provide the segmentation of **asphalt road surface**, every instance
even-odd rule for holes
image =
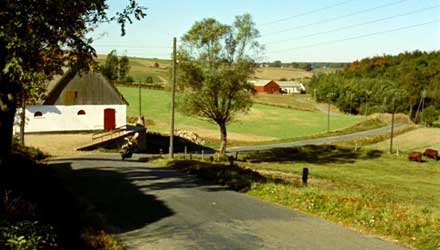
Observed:
[[[228,148],[228,153],[243,152],[255,151],[262,150],[267,150],[277,148],[284,148],[301,146],[308,145],[318,145],[337,142],[346,141],[352,140],[368,136],[380,135],[391,132],[391,126],[387,126],[381,128],[375,129],[344,135],[329,137],[313,139],[299,141],[295,142],[275,144],[252,146],[236,147]],[[394,131],[407,127],[407,125],[403,124],[398,124],[394,126]]]
[[[54,167],[73,169],[72,173],[80,184],[76,188],[92,205],[90,209],[99,213],[99,219],[107,224],[108,230],[116,235],[131,249],[149,249],[160,250],[177,249],[182,250],[207,249],[211,250],[222,249],[254,249],[322,250],[365,250],[369,249],[394,250],[405,248],[389,241],[359,233],[330,222],[270,203],[264,202],[244,194],[226,190],[220,186],[212,185],[196,178],[170,169],[155,167],[148,164],[135,161],[121,161],[117,154],[109,154],[60,159],[49,162]]]

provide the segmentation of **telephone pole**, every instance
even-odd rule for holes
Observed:
[[[393,98],[392,111],[391,131],[390,140],[390,146],[389,153],[392,154],[393,152],[393,142],[394,130],[394,126],[395,110],[395,98]]]
[[[170,137],[169,154],[169,158],[173,160],[174,154],[174,117],[175,95],[176,75],[176,39],[174,36],[173,41],[173,52],[172,73],[172,92],[171,97],[172,95],[171,104],[171,113],[170,132]]]
[[[327,131],[329,134],[330,130],[330,109],[331,97],[335,94],[333,93],[329,93],[327,94],[328,102],[328,110],[327,125]]]
[[[141,92],[141,84],[139,81],[138,88],[138,92],[139,108],[139,118],[142,117],[142,110],[141,106],[142,107]]]

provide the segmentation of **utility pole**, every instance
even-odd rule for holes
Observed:
[[[173,160],[174,154],[174,117],[175,95],[176,75],[176,39],[174,36],[173,41],[173,48],[172,77],[172,92],[171,97],[172,95],[171,104],[171,113],[170,132],[170,139],[169,154],[169,158]]]
[[[139,81],[138,88],[138,92],[139,108],[139,117],[142,117],[142,111],[141,106],[142,108],[141,92],[141,84]]]
[[[349,115],[353,114],[351,113],[352,109],[352,103],[353,97],[353,93],[350,93],[350,97],[349,110]]]
[[[392,154],[393,150],[393,141],[394,129],[395,107],[395,98],[393,98],[392,111],[391,131],[390,140],[390,148],[389,153]]]
[[[24,139],[26,116],[25,117],[26,105],[26,98],[24,90],[22,90],[21,101],[21,110],[20,119],[21,117],[20,126],[20,142],[24,147],[25,141],[25,137]]]
[[[426,95],[426,91],[424,90],[423,89],[420,101],[417,109],[416,114],[414,121],[415,122],[417,123],[417,119],[420,112],[421,112],[421,108],[423,110],[422,106],[424,106],[424,100]],[[421,115],[423,115],[422,113]]]
[[[328,110],[327,125],[327,131],[329,134],[330,130],[330,109],[331,97],[335,94],[333,93],[329,93],[327,94],[328,102]]]

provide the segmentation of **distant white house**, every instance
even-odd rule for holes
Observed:
[[[295,81],[275,81],[280,87],[281,91],[287,94],[304,93],[306,92],[306,88],[305,87],[301,82]]]
[[[62,76],[57,77],[49,83],[46,97],[39,105],[30,105],[26,107],[26,114],[25,133],[36,132],[84,131],[95,130],[110,130],[121,126],[126,125],[126,111],[128,103],[114,86],[100,73],[92,72],[80,73],[68,71]],[[18,113],[16,119],[16,124],[19,124],[20,117]],[[16,125],[14,129],[17,133],[20,127]]]

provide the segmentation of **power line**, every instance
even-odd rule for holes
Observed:
[[[333,8],[353,1],[354,0],[350,0],[342,2],[341,2],[331,5],[330,5],[320,8],[308,11],[291,16],[282,18],[272,21],[261,24],[260,26],[265,26],[276,23],[299,17],[304,16],[315,13],[325,10]]]
[[[361,23],[344,26],[333,29],[327,30],[328,31],[317,32],[301,36],[293,37],[293,38],[276,41],[270,42],[264,44],[276,44],[291,41],[295,39],[299,39],[304,38],[316,36],[333,32],[347,29],[355,27],[362,26],[370,24],[388,20],[396,18],[410,15],[418,13],[435,9],[440,7],[440,5],[435,5],[437,6],[432,6],[425,8],[420,9],[413,11],[400,14],[382,18],[376,19]]]
[[[93,44],[93,46],[100,47],[122,47],[126,48],[143,49],[167,49],[172,50],[172,47],[158,46],[138,46],[134,45],[116,44]]]
[[[416,24],[415,25],[405,26],[393,29],[377,32],[366,34],[356,36],[342,39],[327,41],[313,44],[295,47],[290,48],[281,50],[273,51],[272,51],[267,54],[272,54],[279,53],[291,50],[306,48],[315,47],[319,46],[324,45],[341,42],[344,41],[353,40],[366,37],[377,35],[394,32],[402,30],[409,29],[434,23],[436,23],[440,21],[438,18],[437,20],[433,20],[428,22]]]
[[[408,1],[409,0],[400,0],[395,2],[394,2],[377,6],[375,7],[362,10],[349,13],[349,14],[341,16],[330,18],[315,22],[307,24],[302,25],[298,25],[290,28],[277,31],[263,34],[261,37],[267,36],[272,34],[276,34],[293,30],[300,29],[315,25],[329,22],[342,19],[364,13],[373,11],[378,9],[387,7],[400,4],[401,3]]]

